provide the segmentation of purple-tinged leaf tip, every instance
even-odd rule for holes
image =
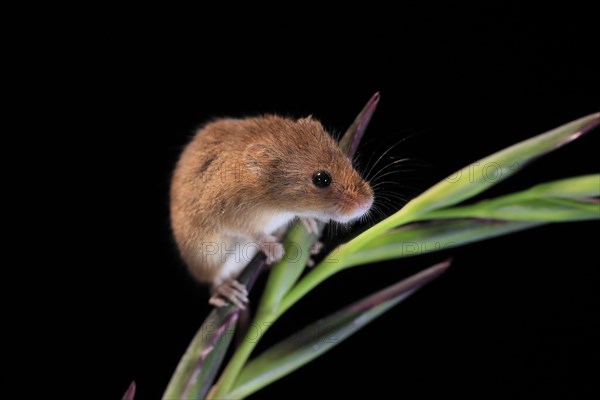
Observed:
[[[127,390],[124,394],[122,398],[122,400],[134,400],[136,389],[136,385],[135,381],[132,381]]]
[[[450,258],[444,261],[426,269],[388,288],[351,305],[345,311],[353,312],[357,312],[371,308],[386,302],[398,296],[403,293],[410,292],[416,290],[440,276],[451,265],[452,259]]]
[[[563,140],[559,142],[552,148],[546,151],[539,154],[536,158],[538,158],[551,152],[559,148],[576,140],[585,135],[596,128],[600,125],[600,112],[587,116],[592,118],[591,121],[584,125],[579,129],[563,139]]]
[[[536,155],[529,160],[526,160],[521,163],[521,167],[522,167],[566,145],[578,139],[593,130],[600,125],[600,112],[586,116],[592,118],[591,121],[584,125],[579,129],[555,144],[554,146]]]
[[[593,114],[594,120],[580,129],[580,130],[571,135],[567,141],[568,142],[575,140],[581,136],[585,135],[586,134],[600,125],[600,112],[596,112],[598,113]]]
[[[353,157],[367,128],[371,118],[377,106],[380,99],[380,95],[377,91],[370,99],[357,116],[340,140],[340,148],[346,153],[349,158]]]

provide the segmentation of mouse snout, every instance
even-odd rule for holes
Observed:
[[[358,209],[364,212],[368,212],[371,207],[373,203],[373,196],[369,196],[368,198],[365,198],[356,202],[356,205]]]
[[[340,208],[342,212],[344,220],[351,220],[359,218],[369,211],[374,201],[372,189],[367,185],[354,188],[354,190],[347,190],[340,202]]]
[[[354,207],[357,211],[361,215],[369,211],[373,203],[374,199],[372,193],[367,193],[369,194],[364,194],[357,196],[353,199]]]
[[[336,219],[342,222],[346,222],[357,219],[361,217],[369,211],[372,205],[373,201],[373,197],[359,199],[352,197],[343,200],[339,205],[340,214]]]

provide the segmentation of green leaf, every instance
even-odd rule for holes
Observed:
[[[265,386],[296,370],[334,347],[379,316],[443,273],[450,264],[449,260],[429,268],[359,301],[334,314],[320,320],[306,327],[296,334],[280,342],[264,352],[256,358],[250,361],[242,371],[231,392],[226,395],[227,398],[243,398],[259,390]]]
[[[494,200],[483,201],[474,205],[438,210],[425,215],[426,219],[435,218],[483,218],[507,221],[529,221],[552,222],[569,222],[600,219],[600,203],[595,202],[556,198],[542,199],[527,199],[513,202],[509,202],[502,198]]]
[[[592,174],[583,176],[568,178],[554,181],[537,185],[528,190],[532,197],[545,197],[568,198],[574,198],[579,199],[595,197],[600,197],[600,174]]]
[[[524,167],[526,163],[565,144],[570,142],[597,126],[600,122],[600,113],[595,113],[570,122],[552,130],[516,144],[482,159],[465,167],[432,187],[415,199],[412,206],[423,211],[442,208],[458,203],[474,196],[512,175]]]
[[[407,257],[438,251],[460,246],[541,225],[541,222],[511,222],[487,220],[469,219],[465,220],[445,220],[417,223],[398,228],[381,235],[356,252],[348,256],[344,263],[344,267],[348,267],[398,258]]]
[[[460,218],[482,218],[517,221],[531,221],[564,222],[600,219],[600,203],[590,198],[600,195],[600,175],[589,175],[580,177],[570,178],[538,185],[524,191],[514,193],[494,199],[481,201],[474,204],[432,211],[421,216],[422,219]]]
[[[600,122],[600,113],[595,113],[573,121],[547,132],[516,144],[473,163],[449,176],[409,202],[399,211],[361,235],[355,239],[361,242],[388,229],[414,220],[418,216],[430,211],[450,206],[471,198],[512,175],[520,170],[529,162],[579,137],[596,127]]]

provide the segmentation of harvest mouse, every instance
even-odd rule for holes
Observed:
[[[284,249],[274,232],[297,218],[305,219],[307,227],[314,226],[314,219],[347,223],[358,219],[369,211],[374,199],[373,189],[354,169],[350,160],[341,150],[319,121],[310,117],[297,120],[273,115],[240,119],[218,119],[198,130],[181,155],[172,178],[170,207],[172,228],[178,248],[191,273],[197,280],[211,285],[210,305],[225,306],[227,300],[243,309],[248,300],[246,288],[235,279],[258,251],[265,252],[268,264],[278,260],[284,255]]]

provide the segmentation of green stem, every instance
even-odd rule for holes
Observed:
[[[258,338],[252,337],[251,339],[248,334],[238,347],[222,374],[220,379],[208,394],[206,399],[220,399],[227,398],[228,393],[230,392],[242,368],[243,368],[260,339],[276,319],[276,317],[258,313],[253,321],[253,326],[260,327],[260,334]]]

